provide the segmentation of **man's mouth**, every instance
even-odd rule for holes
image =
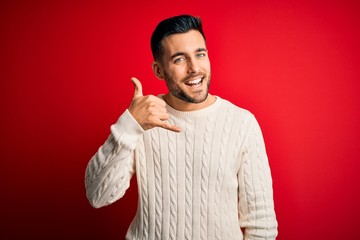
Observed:
[[[185,82],[186,85],[192,87],[194,87],[201,86],[203,79],[203,77],[198,77],[200,78],[197,78],[193,80]]]

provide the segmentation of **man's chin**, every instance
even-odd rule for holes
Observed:
[[[185,102],[189,103],[198,104],[202,103],[203,102],[207,99],[208,95],[208,93],[206,93],[205,96],[198,96],[193,97],[185,95],[182,95],[178,96],[178,98]]]

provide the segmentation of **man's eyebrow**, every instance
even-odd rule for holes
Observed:
[[[172,56],[171,54],[171,59],[175,58],[176,57],[185,55],[185,53],[183,52],[178,52],[174,53]]]
[[[198,48],[198,50],[197,48],[195,52],[207,52],[207,49],[205,48]]]

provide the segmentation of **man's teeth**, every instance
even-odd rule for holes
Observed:
[[[200,79],[197,79],[187,82],[187,85],[195,85],[199,84],[202,80],[202,78],[198,78]]]

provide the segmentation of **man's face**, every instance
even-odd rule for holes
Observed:
[[[162,60],[159,64],[163,72],[163,77],[165,80],[170,93],[177,98],[189,103],[201,103],[207,99],[211,73],[210,63],[206,47],[205,41],[201,33],[195,30],[190,30],[189,32],[185,33],[171,35],[163,39],[163,50],[164,54]]]

